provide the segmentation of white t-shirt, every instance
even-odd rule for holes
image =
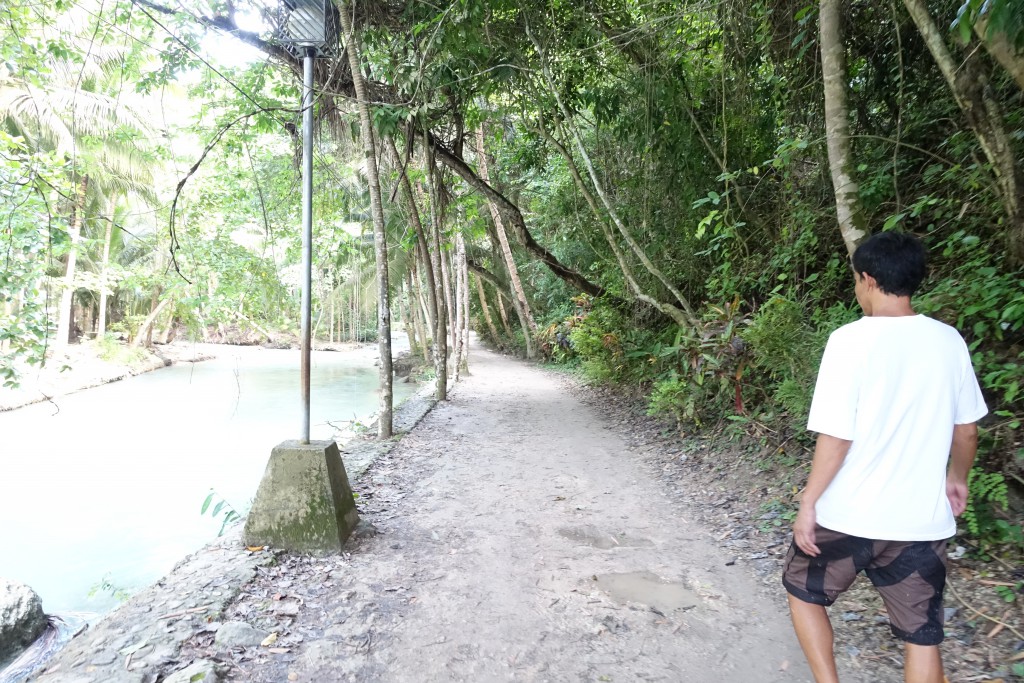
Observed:
[[[807,429],[853,442],[842,466],[816,505],[817,522],[823,527],[851,535],[878,540],[916,541],[945,539],[955,534],[955,520],[946,495],[945,480],[954,424],[974,423],[988,412],[972,367],[969,351],[956,329],[922,315],[898,317],[865,317],[838,329],[830,336],[819,371]]]

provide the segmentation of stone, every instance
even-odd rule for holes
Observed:
[[[283,600],[276,603],[273,608],[274,615],[283,616],[298,616],[300,609],[299,603],[292,601]]]
[[[41,600],[31,588],[23,584],[6,579],[0,578],[0,661],[8,659],[28,646],[38,638],[47,627],[47,619],[43,611]]]
[[[294,551],[340,550],[358,523],[359,519],[345,467],[336,443],[332,441],[315,441],[305,444],[295,441],[285,441],[273,449],[243,531],[243,542],[248,546],[268,546]]]
[[[163,683],[219,683],[220,679],[216,671],[214,662],[207,660],[197,660],[187,667],[175,672],[163,680]]]
[[[215,645],[222,650],[234,647],[257,647],[268,636],[268,632],[257,629],[245,622],[232,621],[224,623],[218,630],[215,639]]]
[[[89,659],[89,663],[96,666],[105,666],[117,661],[118,657],[117,653],[112,650],[99,650],[94,656]]]

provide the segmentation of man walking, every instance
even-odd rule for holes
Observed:
[[[912,311],[911,298],[927,273],[924,247],[912,234],[885,232],[870,237],[852,256],[856,298],[866,316],[831,333],[821,364],[807,426],[818,434],[812,467],[794,526],[794,542],[787,557],[783,575],[795,631],[817,683],[837,683],[838,677],[833,652],[833,632],[826,610],[863,570],[878,590],[886,606],[893,634],[905,643],[904,668],[907,683],[943,683],[943,670],[938,646],[943,638],[943,593],[946,575],[946,541],[956,530],[954,517],[964,511],[967,498],[967,480],[977,449],[977,421],[987,413],[964,340],[954,328]]]

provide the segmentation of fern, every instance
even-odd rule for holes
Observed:
[[[1005,512],[1008,508],[1008,488],[1004,475],[996,472],[986,472],[979,467],[973,467],[968,476],[968,501],[962,517],[969,534],[977,540],[982,551],[991,546],[1009,543],[1020,545],[1024,536],[1020,525],[1013,524],[996,516],[997,510]]]

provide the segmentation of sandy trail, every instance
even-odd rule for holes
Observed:
[[[234,608],[234,616],[282,634],[279,643],[292,648],[282,656],[237,659],[231,680],[368,681],[738,681],[762,683],[811,680],[778,595],[768,595],[741,566],[735,566],[663,492],[664,484],[631,457],[623,440],[563,387],[565,379],[477,348],[471,359],[471,374],[388,455],[373,466],[359,485],[361,513],[380,533],[354,542],[344,558],[290,558],[248,588]],[[298,596],[303,606],[292,622],[259,616],[271,595],[282,601]]]

